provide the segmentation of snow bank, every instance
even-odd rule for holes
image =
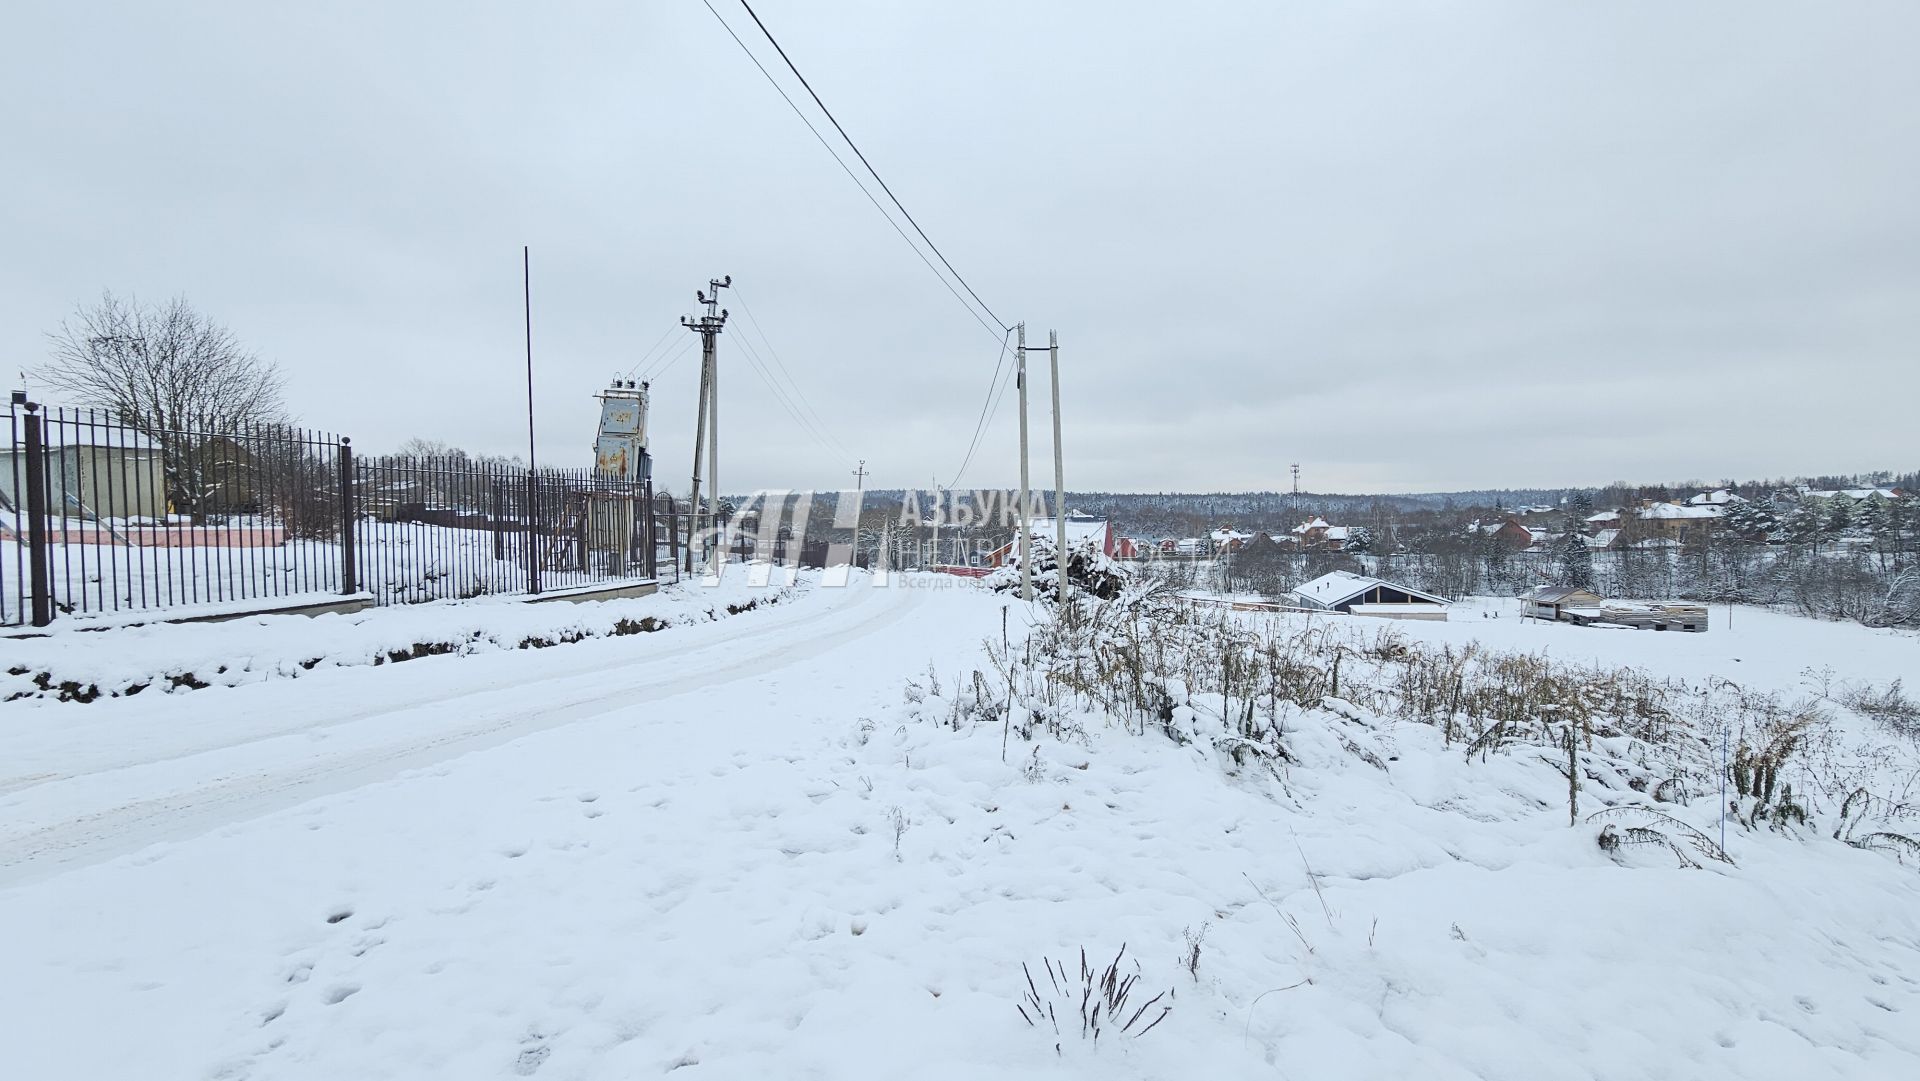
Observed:
[[[152,691],[161,693],[296,677],[317,667],[377,665],[442,654],[468,654],[551,645],[709,621],[792,598],[795,592],[817,586],[821,573],[773,574],[757,584],[743,567],[710,585],[695,579],[668,586],[648,597],[605,601],[528,603],[522,598],[483,598],[306,617],[268,616],[200,624],[149,624],[101,631],[63,623],[45,636],[0,642],[0,701],[39,697],[83,701]]]

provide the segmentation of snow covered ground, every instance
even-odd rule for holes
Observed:
[[[1200,748],[1102,726],[1027,742],[997,726],[943,727],[941,705],[963,691],[988,639],[1019,641],[1033,615],[1016,602],[946,580],[855,578],[848,588],[805,587],[774,606],[655,633],[375,667],[331,667],[184,694],[0,706],[0,1039],[8,1078],[845,1078],[1122,1077],[1626,1079],[1890,1078],[1920,1075],[1920,872],[1885,854],[1763,829],[1728,839],[1737,865],[1685,871],[1647,851],[1613,858],[1567,821],[1565,780],[1531,752],[1468,761],[1429,726],[1298,717],[1285,784],[1234,771]],[[1693,680],[1718,675],[1793,689],[1809,679],[1883,681],[1920,672],[1916,638],[1741,610],[1731,633],[1673,635],[1524,624],[1465,605],[1450,624],[1399,624],[1405,634],[1648,666]],[[1141,976],[1133,1003],[1167,990],[1172,1013],[1137,1040],[1035,1030],[1014,1009],[1043,959],[1104,965],[1124,943]],[[139,646],[143,667],[207,644],[161,637]],[[278,626],[250,628],[262,651],[293,656]]]
[[[104,635],[94,627],[74,621],[58,621],[45,633],[5,642],[0,669],[0,700],[60,693],[60,684],[72,684],[88,697],[178,691],[202,685],[231,686],[268,680],[300,678],[315,669],[383,664],[425,649],[449,648],[463,655],[515,649],[530,641],[543,643],[620,634],[622,621],[677,625],[725,618],[733,609],[778,603],[792,595],[793,572],[759,573],[736,567],[711,587],[695,581],[671,584],[649,597],[581,604],[557,600],[533,603],[520,596],[478,598],[462,602],[440,602],[303,618],[256,616],[213,623],[136,625]],[[803,572],[802,582],[819,582],[818,572]]]

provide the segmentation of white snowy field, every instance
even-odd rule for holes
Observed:
[[[1661,852],[1602,853],[1592,826],[1568,827],[1565,780],[1531,750],[1470,761],[1428,725],[1349,722],[1319,710],[1293,721],[1284,785],[1163,737],[1095,725],[1060,740],[937,722],[1004,627],[1016,643],[1033,615],[996,594],[856,577],[848,589],[808,587],[772,606],[724,619],[549,649],[438,656],[382,667],[319,667],[295,677],[79,704],[32,700],[0,706],[0,1039],[7,1078],[847,1078],[1122,1077],[1626,1079],[1889,1078],[1920,1075],[1920,869],[1813,834],[1734,828],[1728,864],[1683,870]],[[1404,624],[1408,635],[1641,665],[1695,681],[1720,676],[1791,690],[1809,680],[1880,682],[1920,672],[1917,638],[1746,611],[1704,636],[1618,632],[1473,618],[1470,604],[1449,625]],[[1044,958],[1103,966],[1123,945],[1141,973],[1133,1004],[1170,989],[1173,1011],[1140,1039],[1030,1029],[1014,1008]],[[1909,744],[1880,739],[1883,775],[1920,767]],[[235,629],[268,653],[272,627]],[[1202,933],[1197,969],[1179,963]]]

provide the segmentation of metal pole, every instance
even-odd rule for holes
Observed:
[[[936,477],[933,482],[933,490],[934,499],[931,547],[931,558],[928,569],[933,570],[939,566],[939,532],[941,512],[941,492]]]
[[[528,435],[529,444],[528,467],[530,474],[536,467],[535,454],[534,405],[530,287],[530,247],[523,245],[523,306],[525,319]]]
[[[25,472],[31,620],[33,627],[45,627],[51,623],[53,615],[48,554],[45,451],[38,403],[27,402],[24,423],[26,466]]]
[[[1061,427],[1057,332],[1049,331],[1053,430],[1053,448],[1055,472],[1055,489],[1056,557],[1058,580],[1058,600],[1064,605],[1069,595],[1066,542],[1063,461]]]
[[[1022,600],[1030,603],[1033,599],[1031,561],[1031,547],[1029,515],[1028,413],[1027,406],[1026,355],[1024,322],[1018,325],[1017,368],[1019,426],[1020,487],[1018,513],[1018,539],[1021,568]]]
[[[526,475],[525,520],[529,592],[535,594],[540,593],[540,556],[537,523],[538,492],[536,474],[530,469]]]
[[[338,448],[339,480],[341,508],[341,595],[350,596],[357,592],[355,477],[353,454],[349,438],[342,437]]]
[[[523,305],[526,333],[527,400],[529,449],[526,482],[527,549],[529,593],[540,593],[539,546],[535,530],[537,498],[537,471],[534,414],[530,282],[530,247],[523,245]]]

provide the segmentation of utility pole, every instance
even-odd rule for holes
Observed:
[[[1023,322],[1018,325],[1017,364],[1017,380],[1019,395],[1019,425],[1020,489],[1017,521],[1022,595],[1022,600],[1029,603],[1033,600],[1029,511],[1028,417],[1027,400],[1025,327]]]
[[[1069,589],[1066,542],[1063,462],[1060,406],[1060,392],[1057,332],[1049,331],[1049,346],[1051,378],[1054,464],[1055,468],[1055,502],[1054,513],[1056,532],[1057,599],[1062,605],[1068,600]]]
[[[934,498],[931,547],[931,557],[928,567],[929,571],[935,569],[939,566],[939,534],[941,511],[941,494],[936,476],[933,480],[932,491]]]
[[[864,459],[859,460],[859,466],[855,471],[851,471],[856,477],[856,492],[862,491],[864,478],[869,473],[864,468]]]
[[[732,278],[728,275],[721,279],[709,279],[711,293],[696,289],[696,298],[707,310],[697,319],[683,314],[680,324],[701,336],[702,361],[689,508],[689,540],[686,559],[686,571],[691,574],[703,516],[700,506],[701,464],[703,445],[707,455],[712,511],[703,517],[708,521],[717,520],[719,512],[718,483],[717,339],[728,317],[728,311],[718,308],[720,289],[730,287]]]

